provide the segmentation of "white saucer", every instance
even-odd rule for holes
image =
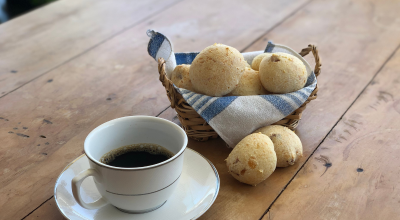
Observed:
[[[60,175],[56,183],[54,193],[56,203],[61,212],[67,219],[76,220],[86,219],[89,220],[150,220],[159,219],[168,220],[166,219],[181,220],[196,219],[206,212],[216,199],[220,185],[220,181],[217,171],[211,162],[195,151],[188,148],[185,150],[183,170],[180,180],[175,192],[162,207],[152,212],[141,214],[128,214],[120,211],[111,205],[107,205],[99,209],[89,210],[82,207],[76,202],[72,194],[71,185],[71,181],[73,177],[82,171],[89,168],[89,163],[86,156],[82,155],[69,164]],[[81,185],[81,194],[85,202],[93,202],[101,197],[95,185],[92,177],[88,177]]]

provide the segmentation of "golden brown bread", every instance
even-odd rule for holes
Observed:
[[[306,68],[302,61],[298,58],[292,55],[284,53],[273,53],[270,58],[266,58],[262,60],[259,67],[260,79],[265,89],[273,93],[278,93],[280,94],[293,92],[303,88],[307,80],[307,73]]]
[[[260,132],[265,135],[269,137],[272,141],[274,145],[274,149],[276,153],[277,159],[277,167],[286,167],[292,165],[302,157],[303,153],[302,143],[297,135],[291,130],[283,126],[277,125],[271,125],[258,129],[253,133],[258,133]]]
[[[180,88],[184,88],[189,90],[194,91],[193,88],[189,75],[189,73],[190,65],[183,64],[175,67],[175,68],[171,74],[171,80],[176,86]]]
[[[261,95],[265,94],[269,94],[269,92],[262,86],[259,75],[259,72],[254,70],[250,68],[246,68],[246,69],[244,73],[241,78],[239,83],[234,90],[230,93],[227,95],[238,96]]]
[[[222,96],[227,94],[233,90],[239,82],[247,64],[243,56],[239,51],[232,47],[221,44],[215,44],[206,48],[199,53],[193,61],[190,68],[189,73],[192,84],[195,91],[210,96]]]
[[[269,137],[260,133],[255,133],[247,136],[238,143],[229,155],[226,161],[227,166],[229,172],[233,177],[241,182],[255,186],[270,176],[274,171],[276,167],[277,158],[274,149],[273,144]]]
[[[259,71],[259,66],[262,60],[267,57],[267,59],[271,57],[272,53],[263,53],[258,55],[253,59],[252,63],[251,68],[255,70]]]

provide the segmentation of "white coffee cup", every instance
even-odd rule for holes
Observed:
[[[162,206],[172,194],[178,183],[182,170],[184,153],[188,141],[184,130],[177,125],[167,120],[149,116],[130,116],[117,119],[104,123],[93,130],[87,137],[84,143],[84,151],[89,160],[90,168],[82,172],[73,178],[72,183],[72,191],[76,201],[83,207],[87,209],[96,209],[110,203],[122,211],[130,213],[143,213],[152,211]],[[160,163],[145,167],[129,168],[114,167],[100,162],[100,157],[114,149],[124,146],[139,143],[150,143],[157,144],[164,147],[175,154],[173,157]],[[84,179],[93,175],[95,183],[102,198],[92,203],[87,203],[82,200],[80,193],[80,186]]]

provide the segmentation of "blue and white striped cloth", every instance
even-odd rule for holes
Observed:
[[[305,65],[309,76],[306,84],[304,88],[295,92],[283,94],[248,96],[240,96],[212,97],[176,87],[177,91],[181,94],[188,104],[196,110],[230,147],[234,147],[238,142],[258,128],[275,123],[290,114],[302,105],[307,99],[316,86],[317,82],[315,75],[307,61],[292,49],[282,45],[274,44],[270,41],[264,51],[259,51],[246,53],[242,53],[246,61],[251,64],[254,57],[261,53],[266,52],[274,53],[277,52],[283,52],[291,54],[299,58]],[[163,57],[167,61],[166,66],[168,78],[176,65],[185,64],[191,64],[198,53],[174,53],[171,42],[163,35],[150,29],[147,33],[151,38],[148,47],[148,53],[157,61],[158,57]]]

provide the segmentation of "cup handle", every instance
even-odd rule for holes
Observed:
[[[107,204],[108,204],[107,200],[103,197],[96,201],[92,203],[87,203],[82,200],[80,193],[80,187],[82,183],[86,178],[90,176],[94,176],[96,179],[101,180],[101,178],[97,171],[93,169],[88,169],[84,171],[83,171],[76,176],[72,179],[72,189],[73,195],[78,204],[87,209],[97,209]]]

